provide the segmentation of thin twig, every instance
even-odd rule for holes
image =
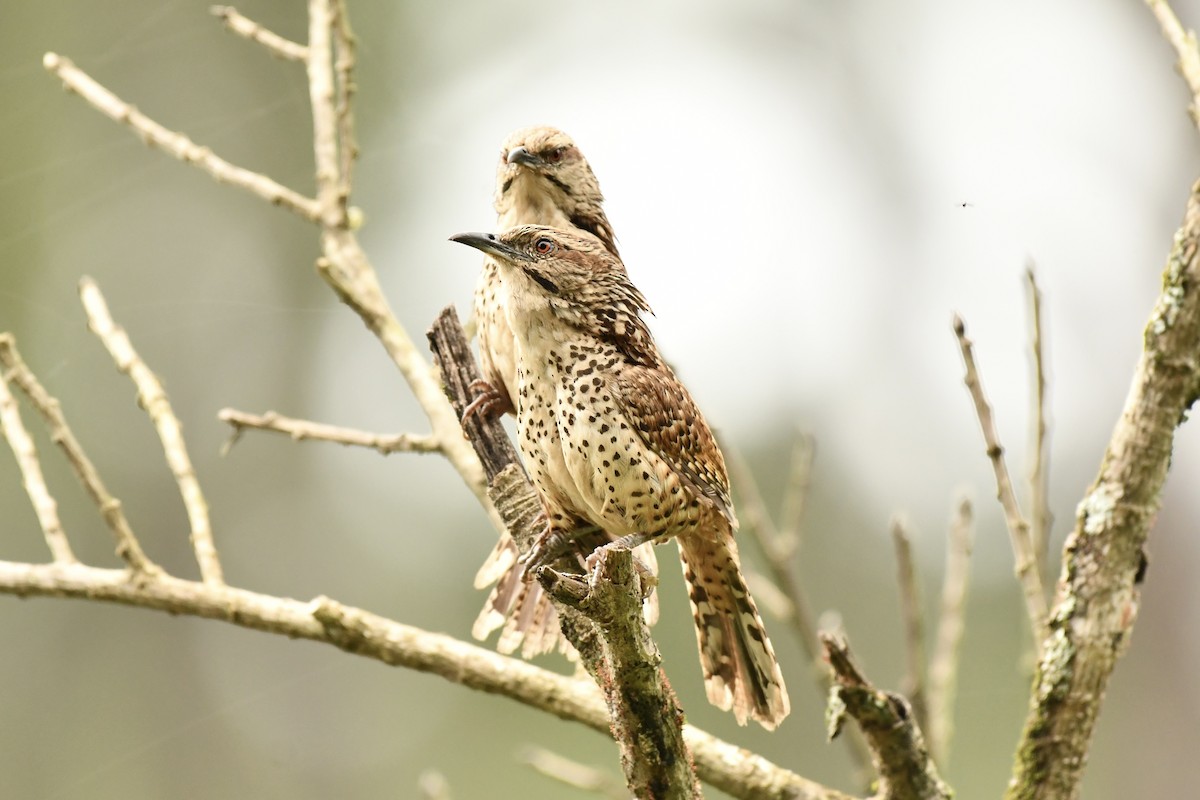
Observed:
[[[1158,20],[1164,36],[1175,50],[1179,58],[1177,66],[1192,95],[1192,101],[1189,107],[1189,112],[1198,128],[1200,128],[1200,49],[1198,49],[1195,33],[1190,30],[1185,30],[1169,4],[1166,0],[1145,0]]]
[[[354,81],[354,72],[357,41],[350,27],[345,0],[334,0],[334,34],[336,46],[336,58],[335,63],[337,99],[336,106],[340,166],[339,171],[340,186],[339,193],[345,203],[349,200],[354,163],[358,156],[358,146],[354,132],[353,99],[358,89]]]
[[[305,46],[287,39],[267,29],[260,24],[249,19],[241,14],[232,7],[219,5],[210,7],[210,12],[221,19],[225,27],[232,32],[264,47],[273,55],[285,60],[301,62],[306,60],[308,52]]]
[[[821,639],[834,681],[827,710],[827,733],[831,739],[841,732],[844,717],[847,713],[855,719],[867,738],[879,779],[873,800],[950,800],[954,794],[942,781],[909,705],[902,695],[880,691],[869,682],[855,662],[844,636],[822,633]]]
[[[209,148],[198,145],[184,134],[170,130],[151,119],[101,85],[73,64],[71,60],[53,53],[46,53],[43,59],[44,67],[63,81],[65,89],[77,94],[100,112],[130,129],[149,146],[157,148],[179,160],[197,166],[219,182],[233,185],[246,190],[273,204],[287,209],[310,221],[316,222],[320,220],[321,207],[318,203],[258,173],[234,165],[215,155]]]
[[[986,398],[976,367],[971,340],[966,337],[965,324],[960,316],[954,315],[953,326],[965,366],[964,381],[972,398],[995,476],[998,498],[1003,508],[1015,558],[1015,572],[1022,589],[1033,635],[1033,640],[1039,658],[1046,630],[1046,597],[1031,540],[1029,524],[1021,514],[998,437],[991,408]]]
[[[902,691],[910,700],[918,725],[923,729],[927,728],[928,720],[925,690],[926,659],[925,655],[924,632],[919,584],[912,551],[911,539],[903,518],[895,517],[892,521],[891,530],[897,563],[899,592],[905,632],[906,672],[902,684]]]
[[[972,505],[968,498],[962,497],[949,528],[946,561],[936,638],[928,672],[929,687],[928,694],[929,723],[926,729],[931,751],[937,763],[944,769],[948,766],[950,749],[953,736],[953,716],[956,693],[960,646],[964,629],[965,610],[973,535]]]
[[[23,479],[23,484],[44,535],[45,540],[55,562],[77,563],[65,534],[58,514],[57,503],[50,493],[43,474],[34,442],[22,422],[18,405],[9,389],[7,377],[0,373],[0,427],[13,452]],[[3,342],[12,340],[11,334],[0,334],[0,347],[6,346]]]
[[[159,436],[167,460],[180,491],[190,525],[190,539],[203,580],[209,583],[224,583],[223,573],[214,541],[207,503],[187,451],[180,422],[174,413],[162,384],[137,353],[125,331],[114,323],[100,290],[90,278],[84,277],[80,284],[80,294],[91,331],[101,340],[121,372],[129,377],[137,389],[139,406],[147,412]]]
[[[316,170],[317,200],[322,216],[323,225],[327,228],[344,229],[348,227],[347,207],[338,155],[338,124],[336,78],[334,71],[333,41],[335,26],[335,0],[308,0],[309,26],[308,57],[306,64],[313,121],[313,141]]]
[[[136,572],[151,575],[161,570],[145,555],[130,528],[119,501],[109,493],[98,473],[67,424],[58,401],[49,395],[22,359],[11,336],[0,336],[0,363],[8,369],[7,380],[20,388],[44,419],[52,441],[59,445],[76,475],[98,509],[116,541],[116,553]]]
[[[726,459],[734,485],[738,487],[740,515],[743,529],[750,532],[762,553],[774,583],[789,601],[789,614],[784,618],[791,626],[809,661],[808,665],[814,686],[824,701],[832,686],[830,675],[824,664],[823,653],[811,605],[796,573],[791,557],[792,548],[783,541],[768,512],[756,480],[749,466],[736,448],[725,446]],[[855,728],[845,739],[856,773],[865,778],[871,758],[867,743]]]
[[[1030,471],[1029,476],[1031,504],[1031,530],[1033,550],[1041,573],[1044,579],[1048,569],[1048,545],[1052,521],[1048,505],[1049,479],[1048,412],[1043,331],[1042,294],[1038,285],[1033,262],[1027,263],[1026,276],[1029,290],[1031,325],[1031,349],[1034,369],[1033,428]]]
[[[441,452],[441,447],[435,436],[405,433],[387,435],[330,425],[307,420],[287,417],[272,411],[259,415],[227,408],[218,411],[218,419],[230,425],[232,429],[231,437],[225,448],[226,453],[247,429],[252,429],[285,434],[297,441],[315,440],[373,449],[384,455],[400,452],[427,453]]]
[[[601,795],[612,800],[629,800],[629,790],[624,784],[607,773],[594,767],[576,761],[541,747],[529,746],[522,750],[518,757],[520,761],[529,766],[542,775],[576,789]]]
[[[37,565],[0,561],[0,593],[23,597],[42,596],[67,597],[120,604],[218,620],[254,630],[330,644],[345,651],[392,665],[430,673],[470,688],[508,697],[566,720],[577,721],[608,736],[610,718],[595,684],[558,674],[444,635],[425,631],[320,597],[308,602],[260,594],[236,588],[189,581],[162,574],[131,582],[127,572],[72,564]],[[743,749],[688,725],[683,729],[701,779],[735,797],[750,800],[851,800],[847,795],[808,780]]]

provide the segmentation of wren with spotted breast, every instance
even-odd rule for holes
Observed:
[[[573,531],[598,525],[619,547],[678,540],[694,618],[708,700],[732,713],[741,725],[750,717],[772,730],[790,713],[789,699],[774,651],[741,573],[733,531],[737,528],[724,461],[710,428],[684,386],[661,357],[642,315],[651,309],[614,254],[592,235],[526,224],[498,234],[466,233],[451,238],[491,255],[506,293],[505,317],[515,341],[515,395],[521,456],[545,509],[549,527],[532,555],[531,567],[547,560],[570,541]]]

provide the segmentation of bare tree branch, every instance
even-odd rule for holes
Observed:
[[[974,404],[996,480],[998,498],[1003,508],[1015,558],[1015,572],[1023,591],[1026,607],[1031,623],[1034,643],[1039,655],[1046,629],[1046,596],[1031,539],[1029,524],[1022,515],[1012,485],[990,406],[985,396],[975,363],[972,343],[966,336],[965,324],[960,316],[955,315],[953,325],[965,366],[964,380]]]
[[[331,237],[333,230],[349,228],[347,212],[348,190],[342,179],[338,137],[337,80],[333,67],[335,54],[333,40],[336,11],[336,0],[308,0],[309,29],[308,54],[306,65],[313,120],[313,141],[316,170],[317,196],[325,237]]]
[[[336,56],[334,67],[336,74],[336,112],[339,154],[339,194],[348,199],[351,187],[353,165],[358,156],[358,147],[354,132],[353,101],[357,88],[353,78],[357,41],[350,27],[345,0],[334,0],[333,7],[334,17],[332,26],[336,44]]]
[[[1200,181],[1192,189],[1182,227],[1178,231],[1163,274],[1163,288],[1143,335],[1143,350],[1124,409],[1106,451],[1098,477],[1077,508],[1076,524],[1065,545],[1063,566],[1046,640],[1035,676],[1035,689],[1008,791],[1007,800],[1025,800],[1079,797],[1081,777],[1100,704],[1116,661],[1126,648],[1139,606],[1139,582],[1145,570],[1144,545],[1159,505],[1161,490],[1169,468],[1174,433],[1200,392],[1200,191]]]
[[[226,452],[239,440],[245,429],[269,431],[286,434],[296,441],[317,440],[373,449],[384,455],[400,452],[435,453],[442,451],[440,443],[433,436],[407,433],[393,434],[380,434],[287,417],[271,411],[258,415],[227,408],[218,412],[218,419],[230,425],[232,429],[231,439],[226,446]]]
[[[8,386],[8,377],[0,373],[0,427],[13,452],[22,476],[24,486],[54,561],[75,564],[77,560],[71,549],[58,515],[57,504],[46,484],[34,442],[22,422],[18,405]],[[11,334],[0,334],[0,349],[14,347]]]
[[[215,5],[210,8],[211,13],[221,19],[227,29],[236,34],[261,45],[274,55],[285,60],[304,62],[308,56],[308,49],[303,45],[291,41],[267,29],[242,15],[230,6]]]
[[[1178,56],[1177,68],[1187,85],[1192,95],[1192,102],[1188,110],[1195,124],[1200,128],[1200,52],[1194,32],[1184,29],[1167,0],[1145,0],[1158,20],[1164,36],[1175,50]]]
[[[184,441],[180,422],[174,413],[162,384],[137,353],[125,331],[114,323],[100,290],[91,279],[85,277],[80,284],[80,295],[91,330],[103,343],[121,372],[129,377],[137,389],[139,406],[147,412],[157,431],[167,460],[180,491],[190,525],[190,539],[203,580],[208,583],[224,583],[223,574],[213,537],[207,502],[202,491]]]
[[[181,134],[169,130],[115,96],[63,57],[48,52],[43,60],[46,68],[62,80],[66,88],[155,147],[184,162],[197,166],[219,181],[243,188],[271,203],[282,206],[321,226],[323,257],[318,260],[318,271],[343,301],[355,311],[381,343],[406,380],[430,420],[433,435],[442,445],[444,454],[489,513],[495,525],[501,523],[490,508],[481,468],[472,448],[461,437],[458,423],[428,365],[392,312],[380,289],[375,273],[350,227],[338,161],[336,96],[331,47],[335,38],[328,28],[336,20],[329,0],[310,0],[314,15],[325,27],[312,22],[317,39],[309,43],[307,63],[309,75],[318,79],[312,90],[318,193],[317,200],[300,195],[257,173],[229,164]]]
[[[609,718],[602,698],[593,683],[563,676],[455,639],[395,622],[323,597],[307,602],[264,595],[233,587],[189,581],[162,574],[131,580],[128,572],[73,564],[34,565],[0,561],[0,592],[21,597],[41,596],[68,597],[115,603],[224,621],[254,630],[330,644],[346,651],[392,665],[430,673],[477,690],[509,697],[530,706],[609,734]],[[687,725],[683,732],[702,780],[738,798],[752,800],[850,800],[849,796],[804,779],[762,758]]]
[[[552,598],[579,611],[585,619],[561,612],[563,631],[581,655],[584,664],[602,690],[609,712],[612,734],[619,747],[627,784],[635,797],[688,800],[702,796],[683,734],[683,712],[661,666],[661,656],[642,615],[642,605],[649,588],[643,586],[632,551],[601,548],[594,556],[596,563],[582,582],[543,567],[537,576]]]
[[[935,760],[943,769],[947,768],[953,733],[953,713],[957,684],[959,653],[964,627],[965,611],[973,533],[972,507],[969,499],[965,497],[960,500],[949,530],[945,570],[936,638],[928,672],[929,687],[928,694],[929,722],[926,729],[928,741]]]
[[[839,734],[846,712],[856,720],[866,736],[879,777],[878,788],[873,800],[950,800],[954,794],[941,780],[907,701],[903,696],[878,690],[865,677],[850,653],[845,636],[822,632],[821,639],[834,679],[827,711],[827,731],[831,738]]]
[[[1029,289],[1031,326],[1031,349],[1034,372],[1034,383],[1032,425],[1033,429],[1029,482],[1032,512],[1031,539],[1040,574],[1045,578],[1048,558],[1048,546],[1052,519],[1048,505],[1049,462],[1047,389],[1043,335],[1042,293],[1038,285],[1033,262],[1029,261],[1026,268],[1026,277]]]
[[[928,720],[925,690],[926,661],[924,639],[924,631],[919,584],[912,549],[911,538],[903,518],[897,517],[892,520],[891,530],[897,563],[897,576],[905,633],[906,671],[901,690],[909,699],[918,725],[924,729],[928,727]]]
[[[116,552],[136,573],[155,574],[161,570],[145,555],[130,528],[119,501],[109,493],[97,471],[68,426],[58,401],[49,395],[22,359],[11,336],[4,335],[0,337],[0,362],[8,371],[5,380],[18,386],[42,416],[49,430],[52,441],[59,445],[76,475],[98,509],[116,540]]]
[[[320,207],[316,202],[258,173],[234,165],[215,155],[209,148],[198,145],[184,134],[172,131],[151,119],[98,83],[75,65],[71,60],[53,53],[45,53],[43,66],[63,81],[64,88],[78,95],[104,115],[127,127],[148,145],[161,150],[179,160],[197,166],[219,182],[237,186],[263,198],[272,204],[285,208],[312,222],[319,221]]]

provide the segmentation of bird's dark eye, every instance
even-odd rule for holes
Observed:
[[[558,147],[548,152],[544,157],[544,160],[552,164],[561,162],[565,156],[567,148],[565,147]]]
[[[551,239],[543,237],[538,239],[534,244],[534,248],[537,253],[544,255],[552,253],[557,249],[555,244]]]

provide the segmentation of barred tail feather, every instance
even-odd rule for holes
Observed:
[[[739,724],[744,725],[751,717],[769,730],[774,730],[790,711],[790,703],[777,660],[758,611],[741,574],[736,546],[728,529],[714,541],[698,534],[679,538],[680,550],[696,627],[700,658],[709,702],[724,710],[731,710]]]
[[[521,657],[528,659],[552,651],[556,646],[566,654],[571,647],[561,634],[557,612],[539,584],[526,582],[497,642],[497,651],[507,654],[512,653],[520,646]]]
[[[494,586],[472,628],[472,635],[479,640],[486,639],[497,627],[502,629],[496,648],[500,653],[511,654],[520,648],[522,656],[527,659],[551,651],[559,644],[566,645],[560,633],[556,611],[538,582],[522,580],[522,571],[516,559],[516,545],[511,538],[505,537],[512,554],[504,553],[506,543],[503,539],[480,571],[481,576],[490,571],[496,574]],[[497,564],[504,565],[499,570]]]
[[[482,589],[499,581],[506,575],[519,558],[519,552],[515,541],[509,533],[504,532],[499,537],[495,546],[477,572],[473,582],[474,589]]]
[[[571,660],[575,660],[574,650],[561,633],[558,616],[554,606],[537,581],[523,578],[517,547],[511,536],[504,535],[478,572],[475,581],[476,589],[495,583],[472,628],[472,637],[483,641],[495,630],[502,629],[496,646],[499,653],[510,654],[520,649],[521,657],[529,659],[557,648]],[[653,545],[645,544],[634,550],[643,571],[650,577],[656,576],[658,569]],[[656,589],[651,591],[644,604],[643,613],[648,625],[657,623],[659,607]],[[583,568],[583,554],[600,543],[589,539],[575,556],[579,569]]]

